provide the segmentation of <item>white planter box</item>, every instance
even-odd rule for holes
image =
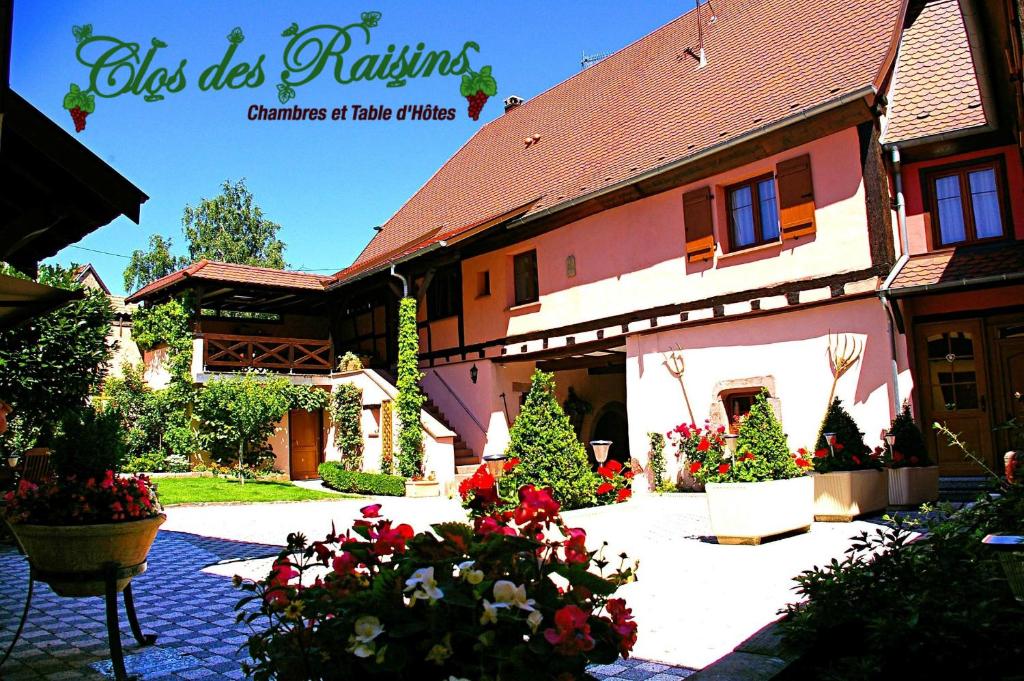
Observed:
[[[816,521],[833,522],[850,522],[857,516],[886,508],[888,501],[888,491],[885,470],[856,470],[813,474],[814,486],[814,515]]]
[[[890,469],[888,473],[888,504],[894,506],[916,506],[926,502],[932,502],[938,500],[939,482],[939,476],[938,465],[927,467],[906,467]]]
[[[709,483],[705,486],[712,531],[720,544],[759,544],[763,538],[796,530],[808,530],[814,519],[814,483],[810,475],[792,479],[751,483]]]
[[[408,480],[405,483],[405,496],[413,498],[428,497],[435,497],[440,496],[440,486],[438,481],[434,480],[422,480],[418,481]]]

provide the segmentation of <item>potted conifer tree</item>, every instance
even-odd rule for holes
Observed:
[[[808,530],[813,521],[813,482],[806,474],[812,466],[804,451],[794,454],[790,453],[785,434],[768,400],[768,392],[762,391],[755,399],[748,415],[741,420],[735,452],[730,460],[712,448],[693,476],[705,484],[712,531],[720,544],[759,544],[764,538],[798,530]]]
[[[882,459],[888,468],[888,503],[892,506],[915,506],[938,499],[939,475],[938,466],[931,461],[923,435],[916,424],[911,414],[909,405],[905,403],[902,410],[893,421],[888,432],[887,442],[891,441]]]
[[[864,442],[863,434],[837,396],[829,407],[819,433],[814,457],[815,520],[830,522],[849,522],[858,516],[885,508],[888,500],[885,472],[880,458],[881,450],[872,452]]]

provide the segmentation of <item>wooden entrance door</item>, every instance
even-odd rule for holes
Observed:
[[[318,477],[318,467],[320,462],[321,442],[321,413],[297,409],[289,412],[290,468],[290,477],[294,480],[314,479]]]
[[[998,410],[994,416],[1001,424],[1013,418],[1019,423],[1024,423],[1024,316],[994,325],[992,335],[996,348],[995,369],[998,379],[994,387]],[[997,453],[1004,452],[1018,446],[1007,431],[1000,431],[997,441],[999,446]]]
[[[915,330],[923,418],[922,429],[943,475],[984,475],[982,468],[964,456],[960,450],[949,446],[945,437],[937,434],[930,425],[934,422],[944,423],[953,433],[959,433],[969,449],[990,467],[994,466],[992,427],[989,411],[988,380],[986,369],[986,348],[979,320],[957,320],[919,325]]]

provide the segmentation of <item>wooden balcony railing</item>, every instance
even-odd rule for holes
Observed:
[[[329,340],[245,336],[203,333],[203,364],[209,370],[235,370],[253,368],[304,373],[330,373],[334,367],[333,347]]]

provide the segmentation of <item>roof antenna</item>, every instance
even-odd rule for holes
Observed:
[[[609,55],[609,53],[597,53],[588,55],[584,50],[581,56],[580,66],[581,64],[581,70],[585,69]]]
[[[699,50],[697,51],[689,47],[683,51],[698,62],[698,68],[702,68],[707,65],[707,60],[704,46],[703,29],[703,23],[701,19],[701,0],[695,0],[697,14],[696,19],[698,31]],[[711,16],[708,21],[709,26],[717,22],[717,16],[713,7],[711,0],[707,0],[706,4],[708,5],[711,11]]]

